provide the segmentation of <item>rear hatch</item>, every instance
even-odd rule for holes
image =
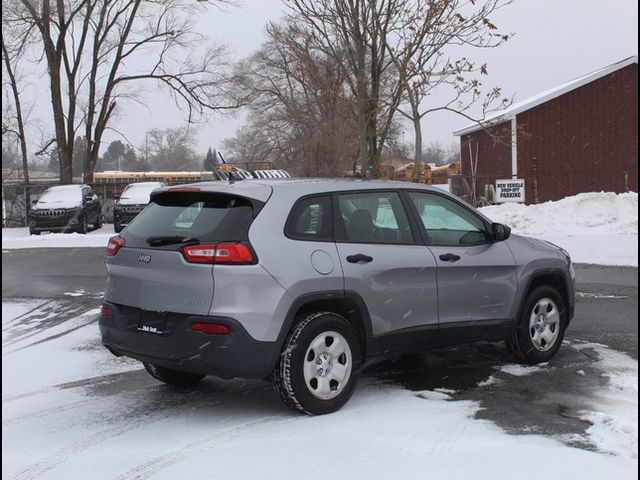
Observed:
[[[114,303],[154,311],[205,315],[209,313],[213,299],[215,285],[213,271],[215,262],[246,264],[255,263],[256,258],[248,242],[249,227],[270,194],[270,187],[256,185],[252,197],[229,192],[229,188],[218,191],[204,191],[197,187],[174,187],[158,191],[152,195],[150,205],[118,236],[113,238],[107,251],[106,264],[108,275],[107,290],[104,299]]]

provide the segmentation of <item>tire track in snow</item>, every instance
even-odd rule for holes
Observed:
[[[54,414],[71,410],[87,405],[94,405],[112,400],[111,396],[97,398],[93,397],[67,403],[56,406],[33,411],[29,412],[6,419],[2,421],[2,426],[9,426],[27,420],[44,417]],[[96,386],[111,383],[110,379],[118,380],[124,374],[144,372],[145,371],[141,369],[128,372],[90,379],[77,382],[72,382],[56,387],[29,393],[33,395],[40,393],[49,393],[55,390],[61,390],[71,388],[79,388],[85,386]],[[148,385],[136,388],[128,388],[127,393],[132,394],[149,388]],[[95,383],[90,381],[96,379],[104,379]],[[23,398],[29,394],[18,397]]]
[[[127,414],[128,420],[103,429],[69,445],[61,448],[23,469],[15,475],[14,480],[29,480],[34,479],[85,450],[105,441],[116,438],[136,429],[161,421],[170,416],[169,412],[176,408],[184,405],[188,403],[188,399],[185,398],[178,402],[167,405],[161,410],[156,410],[152,411],[144,410],[138,415]]]
[[[6,352],[2,354],[3,357],[40,344],[56,339],[69,334],[86,326],[91,324],[96,323],[96,319],[93,319],[81,324],[59,333],[44,338],[22,346]],[[24,339],[20,339],[19,341]]]
[[[69,320],[82,317],[95,308],[88,308],[72,304],[67,306],[62,306],[60,310],[55,313],[55,321],[50,325],[46,325],[41,328],[30,328],[25,332],[16,332],[7,339],[2,342],[3,350],[14,345],[44,333],[48,330],[56,327]],[[69,330],[69,331],[53,335],[43,340],[40,340],[26,346],[20,347],[8,353],[12,353],[47,340],[54,339],[76,329]],[[39,320],[49,320],[52,318],[53,310],[46,312],[42,312],[42,315],[29,317],[28,321]],[[15,329],[16,325],[12,325],[11,329]],[[7,355],[3,351],[3,356]]]
[[[56,299],[52,299],[39,304],[33,308],[11,319],[9,323],[7,323],[8,327],[2,329],[3,332],[9,330],[15,326],[15,322],[20,320],[30,314],[36,311],[53,302],[57,301]]]
[[[279,417],[269,417],[245,423],[226,429],[218,431],[193,442],[189,443],[166,454],[160,455],[137,466],[118,476],[115,480],[143,480],[149,478],[159,471],[171,465],[178,463],[191,456],[196,455],[224,443],[261,430],[271,425],[288,423],[296,420],[296,417]]]
[[[70,389],[87,386],[102,385],[100,384],[110,383],[119,380],[123,377],[144,371],[144,369],[135,369],[122,372],[93,377],[55,385],[36,390],[19,392],[14,394],[2,394],[2,401],[3,403],[21,399],[32,396],[53,392],[53,391]]]

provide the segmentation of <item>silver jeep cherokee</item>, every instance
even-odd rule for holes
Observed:
[[[100,321],[102,341],[112,353],[139,359],[154,378],[172,385],[192,385],[208,374],[222,377],[271,378],[276,390],[286,405],[309,414],[325,414],[339,409],[351,396],[359,371],[370,362],[436,347],[483,340],[506,342],[518,360],[527,363],[546,362],[556,355],[574,311],[574,274],[568,253],[544,241],[511,235],[508,227],[494,223],[459,199],[437,188],[401,182],[289,179],[202,183],[154,190],[149,206],[107,247],[108,284]]]

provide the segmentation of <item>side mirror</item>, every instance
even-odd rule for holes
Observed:
[[[34,199],[32,200],[31,201],[32,206],[35,206],[37,203],[39,201]]]
[[[84,202],[87,203],[93,201],[93,197],[92,195],[88,195],[84,197]]]
[[[505,240],[510,237],[511,232],[511,228],[505,225],[498,223],[492,223],[492,231],[493,237],[495,241],[501,241]]]
[[[113,199],[117,201],[118,200],[120,199],[120,195],[119,194],[115,194],[113,197]]]

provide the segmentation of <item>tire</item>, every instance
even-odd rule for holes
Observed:
[[[197,385],[205,376],[203,375],[194,374],[175,370],[146,363],[143,363],[144,367],[151,376],[164,383],[175,386],[185,387]]]
[[[302,316],[289,334],[283,348],[280,360],[273,373],[272,380],[274,388],[282,400],[288,407],[310,415],[328,414],[341,408],[350,398],[354,390],[361,361],[361,352],[357,335],[353,328],[343,317],[329,312],[315,312]]]
[[[533,290],[528,296],[524,304],[517,328],[513,335],[508,341],[508,347],[515,357],[517,361],[528,364],[533,364],[550,361],[561,347],[567,322],[567,313],[564,301],[556,289],[550,286],[540,286]]]
[[[88,232],[88,227],[87,220],[86,216],[82,216],[84,217],[81,217],[77,232],[81,234],[87,234]]]
[[[102,228],[103,222],[102,215],[103,214],[99,213],[96,218],[96,220],[93,226],[95,230],[98,230]]]
[[[34,230],[30,228],[29,231],[30,235],[40,235],[41,232],[37,230]]]
[[[116,223],[114,223],[114,232],[116,233],[120,233],[123,229],[124,228],[120,225]]]

